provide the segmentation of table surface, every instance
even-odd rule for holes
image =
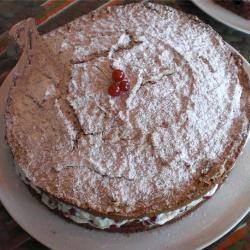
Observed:
[[[204,13],[188,0],[165,0],[164,2],[179,8],[188,13],[196,15],[202,20],[211,26],[230,44],[237,50],[250,62],[250,35],[242,33],[220,23]],[[32,238],[23,230],[18,226],[1,204],[0,205],[0,250],[7,250],[16,249],[21,250],[48,249]],[[36,17],[44,15],[44,9],[40,6],[44,1],[40,0],[32,1],[22,1],[14,0],[10,1],[0,0],[0,35],[9,29],[9,27],[18,21],[31,16]],[[75,3],[65,10],[51,19],[39,28],[39,33],[45,33],[56,28],[81,15],[88,12],[93,9],[98,5],[105,3],[107,1],[83,0]],[[215,245],[208,249],[225,249],[250,250],[250,216],[248,216],[240,225],[221,240]],[[9,45],[6,51],[0,55],[0,86],[9,71],[16,65],[16,55],[11,45]],[[54,7],[59,8],[56,6],[68,1],[54,1]],[[50,5],[50,12],[52,7]]]

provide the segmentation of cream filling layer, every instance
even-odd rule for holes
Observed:
[[[110,227],[110,226],[114,226],[119,227],[125,224],[137,221],[147,224],[148,226],[161,225],[182,215],[206,199],[214,194],[218,188],[218,183],[209,191],[202,197],[193,201],[186,205],[175,210],[163,213],[158,214],[153,222],[150,217],[143,217],[139,219],[131,219],[118,221],[105,217],[99,217],[84,211],[76,207],[54,199],[47,195],[40,189],[32,184],[27,178],[20,168],[16,168],[18,169],[18,174],[20,175],[23,182],[31,187],[36,192],[41,196],[41,201],[48,207],[53,210],[55,209],[63,213],[64,216],[79,224],[88,224],[96,228],[101,229],[106,229]],[[75,212],[72,215],[72,209]]]

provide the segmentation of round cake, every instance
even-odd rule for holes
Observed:
[[[249,126],[250,108],[250,84],[241,58],[213,29],[196,18],[169,7],[150,3],[107,7],[83,16],[41,37],[34,28],[34,21],[30,19],[22,22],[13,27],[10,33],[22,47],[22,54],[15,71],[9,95],[5,117],[6,123],[6,137],[11,149],[18,172],[23,180],[40,200],[53,211],[85,227],[117,232],[132,232],[150,229],[173,221],[187,214],[213,195],[228,175],[247,138]],[[122,87],[120,80],[124,80],[127,85]]]

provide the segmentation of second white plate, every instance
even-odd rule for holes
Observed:
[[[220,6],[216,4],[211,0],[190,0],[197,6],[206,13],[217,20],[233,28],[246,33],[250,35],[250,20],[245,19],[242,17]]]

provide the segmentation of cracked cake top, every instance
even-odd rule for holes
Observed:
[[[216,32],[196,18],[169,7],[153,4],[131,4],[131,5],[111,7],[85,15],[39,38],[37,33],[28,49],[31,55],[23,53],[21,66],[17,70],[10,93],[6,114],[7,138],[16,162],[31,182],[53,196],[94,213],[127,218],[139,217],[174,209],[198,197],[224,179],[243,145],[247,135],[249,120],[246,101],[249,96],[249,81],[243,69],[241,60]],[[123,69],[131,84],[131,90],[115,98],[108,95],[107,89],[111,82],[112,69]]]

